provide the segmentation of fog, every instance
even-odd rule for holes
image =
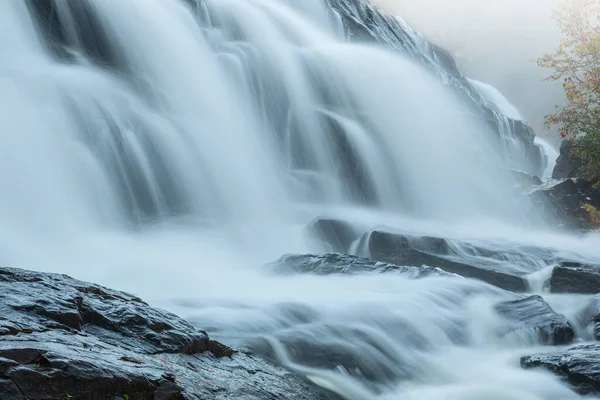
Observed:
[[[552,112],[554,105],[562,101],[562,90],[560,85],[540,81],[548,75],[548,70],[540,69],[532,60],[556,48],[560,35],[551,14],[558,0],[375,0],[376,3],[402,18],[432,41],[451,51],[456,58],[460,69],[466,76],[489,83],[496,87],[518,108],[521,113],[534,127],[540,136],[552,135],[544,126],[544,115]]]

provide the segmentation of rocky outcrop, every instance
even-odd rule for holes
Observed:
[[[367,244],[369,257],[375,260],[402,266],[421,266],[425,265],[439,268],[447,272],[470,278],[478,279],[504,289],[516,292],[525,292],[528,287],[526,280],[521,276],[504,271],[495,270],[483,265],[472,265],[452,258],[453,252],[447,240],[433,237],[417,237],[380,231],[374,231],[368,235]],[[487,252],[481,248],[481,253]]]
[[[540,206],[545,208],[548,213],[572,228],[585,230],[596,229],[600,226],[600,190],[594,187],[593,183],[583,178],[582,171],[583,161],[573,153],[573,143],[571,139],[566,139],[561,142],[560,153],[553,171],[552,178],[562,180],[553,186],[533,193],[534,199]]]
[[[550,280],[550,290],[554,293],[567,293],[590,294],[595,294],[600,293],[600,266],[585,265],[580,263],[570,262],[564,262],[554,268]]]
[[[569,228],[586,230],[594,228],[596,224],[594,217],[590,212],[589,206],[596,208],[600,206],[600,192],[594,189],[590,183],[584,180],[568,178],[552,186],[534,191],[531,195],[531,199],[536,206],[545,210],[546,214]]]
[[[579,170],[581,167],[582,162],[572,153],[573,143],[569,138],[562,141],[560,148],[560,153],[553,171],[552,176],[553,179],[557,179],[576,178],[579,174]]]
[[[514,335],[520,342],[526,337],[537,343],[548,345],[568,345],[576,339],[576,332],[565,316],[557,312],[539,295],[526,296],[498,291],[510,299],[496,303],[493,307],[500,319],[494,334],[501,338],[509,338]],[[288,348],[292,348],[294,360],[314,367],[331,369],[342,366],[367,384],[374,382],[388,384],[399,380],[412,379],[411,372],[419,365],[412,365],[403,359],[395,359],[390,363],[385,362],[374,364],[368,362],[359,354],[354,346],[333,348],[318,341],[307,340],[305,332],[287,329],[277,338]],[[361,274],[394,274],[416,279],[440,276],[456,276],[440,269],[427,266],[414,266],[398,265],[342,254],[310,255],[287,255],[266,267],[278,274],[312,274],[323,275],[342,274],[346,275]],[[523,368],[545,367],[563,376],[584,394],[599,389],[600,375],[596,357],[600,355],[600,347],[589,347],[580,352],[571,349],[565,353],[534,355],[522,358]],[[432,256],[431,252],[450,253],[453,245],[444,239],[423,237],[415,238],[399,235],[393,235],[396,244],[399,236],[404,239],[399,242],[406,246],[398,246],[396,256],[405,260],[414,257],[416,261]],[[597,295],[585,311],[578,317],[577,325],[595,324],[597,333],[600,319],[600,302]],[[409,324],[398,328],[397,334],[402,335],[411,346],[424,346]],[[251,348],[267,357],[274,357],[271,342],[258,340]],[[334,337],[340,334],[338,326],[329,327],[325,324],[319,327],[319,334]],[[297,310],[293,314],[309,322],[314,316],[314,310]],[[343,335],[356,335],[356,341],[369,340],[368,332],[350,330]],[[541,249],[537,249],[541,258],[554,256]],[[483,248],[472,251],[492,257]],[[457,330],[455,337],[458,341],[465,333]],[[474,293],[466,291],[463,296],[468,297]],[[565,262],[562,267],[575,264]],[[482,291],[492,288],[483,286]],[[585,354],[591,348],[592,354]],[[428,258],[439,263],[436,258]],[[393,245],[385,247],[394,249]]]
[[[560,376],[566,381],[578,392],[582,394],[596,393],[600,392],[600,367],[598,361],[600,358],[600,344],[589,344],[574,347],[566,351],[562,351],[545,354],[539,354],[526,356],[521,359],[521,366],[528,369],[531,368],[543,367],[555,373]]]
[[[498,303],[495,307],[496,312],[506,321],[505,334],[529,331],[535,333],[541,343],[551,345],[564,345],[572,342],[575,336],[573,329],[570,324],[564,316],[555,312],[544,300],[541,296],[536,295],[520,299]]]
[[[526,275],[527,267],[531,267],[532,258],[542,263],[528,272],[532,273],[540,269],[555,266],[549,280],[544,282],[544,287],[548,287],[554,293],[568,293],[591,294],[600,293],[600,265],[586,265],[572,261],[552,249],[543,247],[510,245],[503,247],[486,248],[481,244],[475,244],[465,241],[403,233],[394,233],[381,230],[361,232],[361,228],[340,220],[325,218],[321,218],[309,223],[308,230],[322,241],[324,249],[341,253],[351,252],[355,255],[390,265],[406,267],[418,267],[427,266],[437,268],[446,272],[468,278],[478,279],[503,289],[515,292],[527,292],[529,288]],[[337,261],[341,266],[345,262],[352,266],[349,270],[362,272],[379,268],[372,265],[357,267],[348,256]],[[570,184],[556,188],[554,193],[569,193]],[[328,265],[328,273],[341,272]],[[324,270],[316,268],[312,273],[320,273]],[[522,266],[515,269],[515,265]]]
[[[253,356],[237,352],[209,337],[175,315],[151,307],[135,296],[73,279],[67,276],[0,268],[0,398],[4,400],[39,399],[50,400],[57,399],[151,399],[155,400],[196,399],[256,399],[275,398],[298,399],[333,399],[331,395],[295,376]]]

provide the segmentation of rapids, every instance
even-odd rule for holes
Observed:
[[[286,254],[324,251],[304,227],[317,216],[334,216],[370,230],[383,225],[393,230],[480,242],[497,251],[522,245],[522,264],[506,263],[506,268],[523,268],[534,280],[552,267],[525,246],[543,246],[583,261],[600,261],[600,235],[574,236],[549,230],[516,192],[509,168],[528,169],[522,137],[514,134],[515,121],[501,109],[493,110],[494,124],[484,122],[442,69],[425,41],[406,27],[402,28],[414,47],[405,52],[348,35],[348,21],[341,13],[362,0],[205,0],[100,0],[70,1],[5,0],[0,2],[0,258],[3,265],[58,272],[133,292],[187,318],[214,336],[231,344],[263,351],[285,366],[350,399],[571,399],[579,398],[549,372],[521,370],[518,357],[540,347],[533,335],[498,339],[494,334],[501,323],[491,305],[508,294],[478,281],[440,277],[412,280],[402,276],[278,276],[261,266]],[[585,303],[576,296],[550,296],[548,302],[569,317]],[[336,360],[351,358],[356,370],[343,367]],[[433,69],[413,54],[421,54]]]

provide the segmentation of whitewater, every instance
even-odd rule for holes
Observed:
[[[200,1],[154,0],[0,1],[0,263],[9,266],[62,273],[131,292],[179,314],[224,343],[257,351],[348,399],[482,399],[559,400],[580,398],[550,372],[520,369],[519,357],[543,349],[533,334],[499,337],[500,319],[492,310],[495,302],[509,297],[506,292],[476,280],[436,277],[414,280],[404,276],[375,275],[325,276],[274,274],[267,264],[288,253],[321,253],[329,250],[306,226],[319,217],[342,219],[364,232],[382,227],[394,232],[428,235],[484,245],[497,251],[518,249],[521,262],[503,266],[531,274],[532,291],[543,290],[534,284],[553,267],[526,247],[541,246],[583,262],[600,262],[600,234],[576,235],[555,230],[515,192],[511,169],[528,170],[517,139],[493,132],[437,74],[401,52],[356,40],[348,41],[341,17],[324,0],[212,0]],[[545,295],[552,308],[572,318],[586,302],[577,295]],[[497,114],[519,112],[488,88],[479,94],[498,104]],[[547,161],[541,168],[546,178],[556,155],[546,146]],[[335,360],[352,358],[354,369]],[[352,248],[362,255],[358,241]]]

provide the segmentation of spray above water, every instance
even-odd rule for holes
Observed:
[[[349,23],[342,13],[362,3],[358,1],[209,0],[205,1],[143,0],[30,1],[8,0],[0,3],[0,88],[0,149],[0,183],[5,189],[0,197],[0,261],[14,266],[57,271],[136,292],[194,319],[198,325],[236,345],[250,347],[350,399],[393,398],[489,398],[550,399],[576,398],[568,389],[546,373],[520,371],[513,360],[536,340],[506,340],[496,336],[499,321],[491,306],[508,294],[476,281],[443,276],[414,280],[404,276],[280,276],[258,266],[291,252],[319,252],[324,250],[305,229],[307,223],[320,215],[333,215],[372,229],[380,226],[454,238],[488,241],[492,247],[541,241],[560,252],[575,247],[587,260],[600,256],[588,248],[599,239],[592,236],[585,241],[526,229],[532,213],[514,187],[509,168],[531,166],[524,156],[506,157],[532,138],[514,135],[516,123],[501,114],[507,110],[489,111],[487,121],[464,94],[473,88],[454,90],[444,84],[452,81],[421,37],[406,29],[407,53],[347,40]],[[528,252],[522,258],[533,272],[548,266]],[[460,359],[465,371],[453,368]]]

